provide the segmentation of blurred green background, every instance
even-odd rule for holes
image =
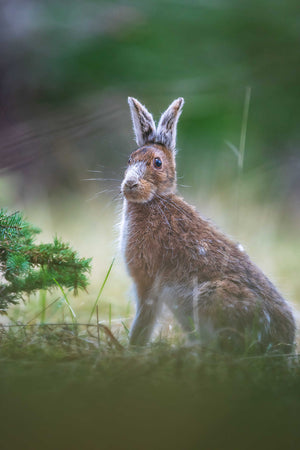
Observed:
[[[84,256],[94,256],[91,290],[76,300],[76,306],[87,313],[116,249],[117,232],[112,227],[118,220],[119,186],[128,155],[135,147],[127,102],[127,96],[134,96],[144,103],[157,119],[175,97],[184,96],[185,104],[178,131],[178,173],[181,193],[228,233],[241,241],[255,261],[265,270],[289,299],[295,303],[300,299],[299,262],[300,134],[300,10],[298,1],[178,0],[128,1],[70,0],[2,0],[0,7],[0,125],[1,138],[0,159],[0,206],[24,210],[29,220],[43,228],[42,240],[50,239],[56,233],[72,243]],[[104,304],[111,304],[118,317],[128,311],[129,281],[118,259],[104,294]],[[243,173],[238,183],[237,158],[226,142],[239,146],[246,86],[252,87]],[[89,178],[102,178],[96,181],[83,181]]]

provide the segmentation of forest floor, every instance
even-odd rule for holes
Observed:
[[[0,365],[0,411],[1,449],[8,450],[17,448],[30,449],[154,449],[294,449],[300,446],[300,363],[298,355],[232,356],[215,351],[205,352],[194,346],[185,345],[182,339],[157,337],[149,347],[139,351],[129,349],[126,327],[115,331],[119,344],[113,340],[104,328],[90,327],[69,324],[1,328]]]

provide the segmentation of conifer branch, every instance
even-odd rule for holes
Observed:
[[[41,289],[47,290],[56,286],[55,280],[62,286],[77,293],[78,289],[85,289],[88,283],[87,274],[90,270],[91,258],[80,258],[77,252],[72,249],[69,244],[55,237],[53,243],[45,244],[35,244],[35,237],[41,231],[26,221],[20,212],[9,214],[4,209],[0,209],[0,311],[4,312],[10,304],[16,304],[21,299]]]

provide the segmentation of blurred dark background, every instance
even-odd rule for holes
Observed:
[[[300,126],[300,8],[298,0],[254,0],[250,2],[207,0],[102,1],[98,0],[0,0],[0,119],[1,141],[0,160],[1,174],[13,173],[17,180],[19,196],[31,196],[37,189],[45,189],[49,198],[81,192],[86,186],[81,180],[87,177],[87,170],[101,170],[104,177],[119,179],[129,152],[135,147],[127,103],[128,95],[136,97],[150,109],[156,119],[174,98],[183,96],[186,102],[179,126],[178,141],[180,174],[194,185],[212,182],[222,185],[233,181],[236,171],[236,157],[224,141],[239,145],[245,89],[251,86],[251,99],[248,124],[244,173],[264,172],[264,180],[259,195],[282,196],[294,209],[300,194]]]

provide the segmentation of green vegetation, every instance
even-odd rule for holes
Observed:
[[[0,311],[5,312],[9,305],[18,303],[19,300],[39,290],[46,290],[56,285],[62,285],[75,291],[86,288],[88,281],[85,273],[90,270],[90,265],[91,259],[80,258],[74,250],[57,238],[55,238],[53,244],[37,244],[33,241],[40,230],[34,227],[24,219],[21,213],[17,212],[9,215],[5,210],[0,209],[0,273],[1,277],[0,292]]]
[[[300,365],[297,357],[232,358],[218,353],[202,353],[195,347],[186,347],[173,340],[157,339],[149,349],[138,352],[127,349],[118,351],[105,334],[101,335],[100,348],[97,344],[96,327],[88,335],[85,329],[62,326],[58,327],[45,326],[33,327],[16,327],[7,331],[1,328],[0,364],[1,446],[5,450],[17,448],[69,449],[126,449],[130,450],[149,449],[240,449],[297,449],[300,442],[299,422],[300,404]],[[126,344],[126,332],[117,337]]]

